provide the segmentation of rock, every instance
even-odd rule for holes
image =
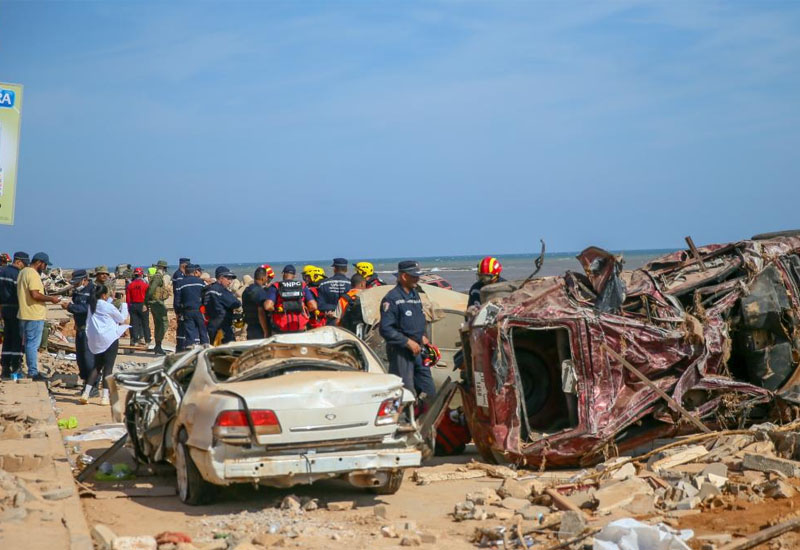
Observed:
[[[293,495],[288,495],[281,501],[280,509],[284,510],[295,511],[300,511],[302,508],[302,504],[300,500],[297,496]]]
[[[339,502],[331,502],[327,503],[327,509],[330,511],[345,511],[352,510],[356,504],[352,501],[341,501]]]
[[[420,536],[414,533],[408,533],[401,536],[400,546],[406,546],[404,547],[415,546],[420,546],[422,543]]]
[[[124,537],[116,537],[112,543],[112,550],[157,550],[157,543],[154,537],[150,536],[128,536]]]
[[[91,531],[91,536],[98,550],[111,550],[113,541],[117,536],[109,527],[103,524],[96,524]]]
[[[533,505],[522,508],[516,512],[522,516],[524,520],[531,521],[540,522],[550,513],[550,509],[548,507]]]
[[[723,463],[713,463],[705,466],[700,475],[705,475],[712,474],[723,478],[727,478],[728,474],[728,467]]]
[[[285,540],[283,536],[272,533],[267,532],[254,536],[251,541],[253,545],[264,547],[282,546],[285,544]]]
[[[497,490],[497,495],[504,499],[510,497],[520,499],[526,499],[531,495],[532,483],[525,482],[510,478],[504,480],[501,485]]]
[[[684,499],[677,503],[676,508],[678,510],[692,510],[696,508],[700,504],[701,500],[697,495],[693,497],[688,497]]]
[[[772,470],[779,472],[789,477],[800,477],[800,464],[792,460],[784,459],[758,454],[746,453],[743,458],[742,465],[744,468],[763,472],[768,472]]]
[[[388,515],[388,510],[386,506],[384,505],[378,505],[373,508],[373,515],[378,518],[385,519],[387,519]]]
[[[796,492],[792,486],[781,480],[775,479],[777,480],[770,481],[762,485],[761,488],[764,496],[775,499],[790,498],[794,496]]]
[[[74,494],[74,490],[71,486],[66,488],[60,488],[47,491],[41,493],[42,498],[49,500],[62,500],[68,498]]]
[[[558,536],[559,540],[567,540],[575,537],[581,534],[586,527],[586,518],[584,514],[572,511],[565,511],[562,516]]]
[[[159,546],[163,544],[172,543],[177,545],[179,543],[192,543],[192,538],[188,535],[181,532],[163,532],[155,536],[156,541]]]
[[[624,510],[635,516],[648,516],[655,513],[655,500],[653,496],[649,495],[639,494],[634,497],[631,503],[624,506]]]
[[[314,511],[318,509],[319,508],[319,504],[317,499],[311,499],[306,502],[302,505],[302,509],[305,511]]]
[[[342,537],[337,533],[333,533],[330,537],[331,540],[336,541],[340,541]]]
[[[503,508],[499,508],[495,507],[487,512],[488,516],[488,519],[496,519],[500,521],[507,521],[513,519],[517,512]]]
[[[466,495],[466,500],[472,502],[477,505],[486,506],[497,503],[501,500],[496,491],[486,488]]]
[[[400,538],[394,526],[390,525],[386,525],[381,527],[380,531],[382,536],[386,538]]]
[[[511,510],[517,511],[530,505],[531,504],[529,500],[523,498],[507,497],[502,500],[500,504],[504,508]]]
[[[636,495],[641,494],[652,496],[654,493],[652,488],[644,481],[639,478],[632,478],[627,480],[619,482],[609,485],[597,490],[594,495],[598,503],[597,512],[602,513],[610,511],[616,508],[622,507],[632,503]]]
[[[586,509],[590,509],[595,507],[597,503],[594,494],[596,490],[586,490],[582,491],[576,491],[565,498],[579,508]]]
[[[721,495],[721,492],[719,488],[713,484],[708,482],[704,482],[696,496],[702,501],[706,500],[708,498]]]

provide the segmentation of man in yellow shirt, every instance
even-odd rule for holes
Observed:
[[[41,278],[41,274],[50,262],[49,257],[46,253],[40,252],[34,255],[30,266],[25,268],[20,272],[17,287],[19,306],[18,316],[21,330],[29,377],[36,381],[46,381],[45,377],[38,373],[38,349],[40,345],[47,313],[45,303],[59,304],[60,300],[58,296],[46,296]]]

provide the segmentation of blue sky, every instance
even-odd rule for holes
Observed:
[[[414,256],[530,252],[543,237],[552,251],[579,250],[591,244],[615,249],[679,247],[689,233],[698,244],[749,237],[755,232],[800,227],[800,2],[416,2],[410,1],[157,3],[147,2],[0,2],[0,80],[25,85],[16,226],[0,226],[0,249],[47,250],[56,263],[75,266],[128,261],[139,264],[186,254],[201,262],[277,261],[289,258]]]

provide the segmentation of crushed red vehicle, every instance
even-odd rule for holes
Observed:
[[[694,247],[668,254],[632,271],[622,270],[620,258],[598,248],[587,248],[578,257],[585,272],[531,279],[521,283],[501,283],[484,287],[483,307],[469,319],[462,333],[465,360],[460,387],[468,423],[476,446],[485,460],[529,466],[568,466],[592,464],[658,438],[711,429],[734,428],[758,421],[784,421],[797,413],[800,395],[800,230],[761,235],[741,242]]]

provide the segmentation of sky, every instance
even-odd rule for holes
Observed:
[[[0,250],[48,251],[55,264],[70,266],[123,263],[145,264],[186,255],[203,264],[343,256],[365,258],[535,252],[541,237],[552,251],[578,251],[591,244],[612,249],[680,248],[687,234],[698,244],[743,239],[760,232],[800,228],[800,2],[674,1],[667,2],[403,1],[124,2],[0,2],[0,81],[25,85],[15,226],[0,226]]]

